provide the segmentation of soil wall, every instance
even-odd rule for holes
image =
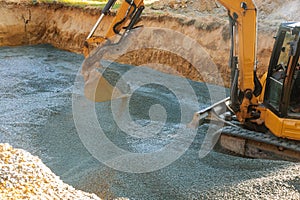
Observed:
[[[82,8],[65,6],[60,4],[42,4],[20,3],[0,1],[0,46],[7,46],[46,43],[50,43],[56,47],[74,52],[81,53],[84,40],[100,15],[100,10],[96,8]],[[164,12],[164,6],[158,9],[154,7],[152,12],[146,11],[140,23],[147,27],[161,27],[176,30],[196,40],[208,53],[221,72],[226,86],[229,86],[229,71],[228,67],[229,47],[229,34],[226,10],[219,8],[216,3],[218,14],[208,13],[204,10],[204,14],[198,15],[189,15],[188,12],[184,15],[179,13]],[[273,37],[276,32],[274,26],[265,26],[259,29],[258,38],[258,46],[259,74],[261,75],[266,69],[269,59],[273,43]],[[140,59],[149,59],[153,52],[144,52],[143,56],[135,55],[131,56],[127,61],[132,64],[147,63]],[[112,17],[106,18],[96,34],[103,35]],[[170,66],[178,66],[178,59],[173,59],[171,54],[167,59]],[[189,73],[183,74],[195,80],[201,80],[201,78],[189,70]],[[214,74],[208,74],[213,81]],[[168,56],[163,53],[162,56]],[[123,61],[126,62],[125,56]],[[184,67],[189,65],[181,65]]]

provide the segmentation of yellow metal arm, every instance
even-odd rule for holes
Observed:
[[[108,39],[117,34],[121,34],[122,30],[123,29],[127,29],[123,31],[125,31],[129,29],[134,28],[133,27],[137,21],[141,13],[144,8],[144,4],[143,0],[125,0],[121,3],[120,7],[117,12],[116,16],[113,19],[105,35],[101,37],[93,37],[94,33],[104,17],[108,14],[110,9],[114,4],[117,0],[109,0],[107,4],[102,11],[102,13],[86,40],[85,43],[83,50],[84,56],[86,57],[88,56],[90,51],[90,47],[94,44],[98,45],[103,43],[104,42]]]
[[[261,91],[259,89],[261,86],[254,73],[256,65],[256,53],[257,31],[257,11],[255,5],[252,0],[218,0],[228,11],[233,27],[233,31],[232,38],[233,36],[232,45],[232,61],[237,60],[237,65],[231,63],[232,71],[232,77],[233,81],[231,87],[231,95],[232,107],[236,114],[240,122],[244,123],[246,119],[250,119],[254,116],[249,112],[249,108],[254,109],[257,105],[258,99],[257,97]],[[243,94],[242,95],[242,99],[239,99],[240,96],[239,93]]]
[[[257,28],[256,24],[257,12],[255,5],[252,0],[218,0],[228,11],[231,18],[236,21],[237,30],[238,32],[238,41],[236,41],[238,44],[237,48],[238,52],[238,59],[240,74],[240,80],[239,89],[244,92],[245,90],[249,89],[253,91],[254,89],[254,75],[253,73],[256,62],[256,48]]]

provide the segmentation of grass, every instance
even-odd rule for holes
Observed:
[[[33,2],[46,3],[61,3],[65,5],[74,6],[82,7],[89,6],[94,6],[102,8],[106,5],[107,1],[108,0],[33,0]],[[113,9],[115,9],[119,8],[120,4],[118,1],[117,2],[114,6]]]
[[[70,6],[82,7],[89,6],[93,6],[98,7],[102,9],[106,4],[108,0],[32,0],[33,3],[59,3]],[[118,9],[120,6],[122,2],[122,0],[117,0],[117,1],[113,7],[113,9]],[[146,1],[145,3],[147,3]]]

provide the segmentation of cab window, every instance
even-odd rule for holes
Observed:
[[[269,90],[269,94],[268,98],[269,104],[277,110],[279,110],[279,108],[282,96],[283,84],[284,80],[286,76],[287,67],[288,65],[291,48],[290,42],[292,42],[294,37],[290,32],[286,32],[284,41],[282,45],[278,61],[276,65],[273,68],[271,72]]]

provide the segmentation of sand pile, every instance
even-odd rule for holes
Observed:
[[[19,149],[13,149],[10,145],[6,144],[0,144],[0,199],[70,199],[100,199],[95,194],[91,194],[83,192],[72,187],[62,182],[59,177],[54,174],[48,167],[44,165],[40,159],[23,150]]]

